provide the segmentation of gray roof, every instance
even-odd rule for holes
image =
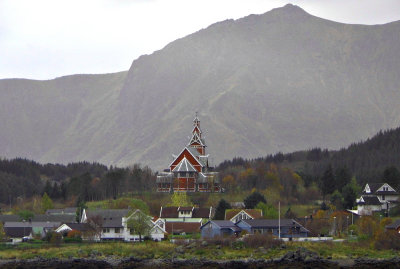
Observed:
[[[23,219],[18,215],[0,215],[0,221],[3,222],[16,221],[20,221]]]
[[[123,227],[122,224],[122,217],[124,217],[128,215],[131,210],[127,209],[95,209],[93,210],[88,210],[87,209],[86,214],[88,218],[96,216],[100,216],[102,219],[102,227],[107,228],[119,228]]]
[[[31,219],[31,221],[38,222],[76,222],[76,216],[74,215],[48,215],[42,214],[40,215],[34,215]],[[3,222],[17,222],[22,221],[22,217],[18,215],[0,215],[0,221]]]
[[[67,207],[69,208],[53,209],[48,209],[46,212],[47,215],[56,215],[71,214],[75,215],[77,210],[77,207]]]
[[[296,221],[292,219],[281,219],[279,224],[279,219],[247,219],[245,220],[241,220],[237,223],[242,222],[244,222],[248,224],[251,228],[255,228],[256,229],[261,228],[265,229],[265,228],[269,229],[274,228],[282,227],[290,227],[288,228],[295,227],[299,227],[301,232],[309,232],[309,231]]]
[[[362,195],[364,196],[361,196],[364,201],[364,202],[360,201],[356,204],[365,205],[380,205],[382,204],[376,196],[368,196]]]
[[[367,183],[371,191],[371,193],[375,193],[377,190],[378,189],[383,185],[386,183]],[[364,193],[365,193],[364,189],[363,192]]]
[[[169,172],[167,173],[163,172],[158,175],[157,174],[156,183],[171,183],[173,178],[173,173]]]
[[[29,236],[32,232],[32,228],[30,227],[4,227],[4,231],[7,236],[13,238],[21,238],[25,236]]]
[[[43,214],[45,215],[36,215],[31,219],[32,221],[41,222],[76,222],[76,217],[77,216],[68,214],[62,215],[47,215]]]
[[[365,192],[365,188],[364,186],[363,193],[364,194],[398,194],[398,192],[396,191],[376,191],[380,188],[385,184],[386,184],[393,188],[393,187],[386,183],[367,183],[371,191],[371,193],[367,193]]]
[[[201,227],[203,227],[209,223],[209,222],[213,223],[222,229],[230,229],[234,231],[235,232],[239,232],[242,230],[232,222],[228,220],[213,220],[206,223],[206,224]]]
[[[198,178],[196,182],[199,183],[208,183],[208,179],[212,178],[213,177],[215,183],[220,183],[220,179],[217,172],[202,172],[204,173],[199,173]]]
[[[4,227],[32,227],[30,228],[37,227],[50,228],[59,227],[61,224],[61,222],[32,222],[27,221],[23,222],[6,222],[4,223]]]

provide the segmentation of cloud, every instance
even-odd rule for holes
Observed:
[[[143,54],[149,54],[174,40],[206,27],[213,23],[231,18],[236,19],[253,13],[258,14],[264,13],[275,7],[284,6],[288,1],[242,0],[205,0],[201,1],[183,0],[107,0],[64,1],[44,0],[2,0],[0,6],[0,78],[11,77],[23,77],[43,79],[74,73],[102,73],[127,70],[133,60]],[[361,5],[359,0],[335,1],[300,0],[292,1],[313,15],[341,22],[374,24],[388,22],[399,18],[398,10],[400,10],[398,1],[377,1],[365,0]]]

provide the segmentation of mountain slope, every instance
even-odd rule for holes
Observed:
[[[115,100],[119,95],[121,85],[127,72],[101,75],[78,75],[68,76],[46,81],[40,81],[21,79],[10,79],[0,80],[0,155],[8,157],[25,157],[48,162],[63,162],[86,159],[95,160],[98,156],[91,158],[92,154],[103,146],[98,142],[94,145],[90,142],[97,138],[100,131],[104,131],[103,126],[114,110]],[[68,151],[62,149],[68,147]]]
[[[288,152],[311,147],[338,148],[368,137],[380,130],[400,126],[400,53],[400,22],[371,26],[341,24],[315,17],[296,6],[288,5],[260,15],[251,15],[238,20],[229,20],[218,23],[171,43],[161,50],[135,60],[127,74],[110,75],[110,82],[106,77],[90,83],[102,86],[102,90],[92,87],[90,93],[97,97],[97,91],[101,91],[99,102],[93,102],[84,107],[76,100],[82,93],[79,87],[69,95],[60,94],[66,101],[47,109],[52,116],[37,117],[27,111],[33,107],[27,102],[16,110],[13,104],[18,103],[19,99],[9,102],[10,107],[6,118],[17,122],[9,122],[0,132],[7,138],[0,145],[0,153],[8,157],[23,156],[47,162],[61,162],[83,160],[94,160],[108,164],[128,165],[138,161],[158,169],[168,165],[172,153],[178,153],[187,141],[195,111],[199,111],[202,126],[214,163],[237,156],[256,157],[279,151]],[[35,100],[44,106],[52,106],[55,99],[45,99],[49,92],[44,92],[42,97],[30,91],[28,99]],[[8,93],[4,93],[4,81],[0,81],[1,99],[9,100]],[[21,85],[11,87],[22,99]],[[30,136],[30,128],[52,131],[35,131]],[[26,143],[38,145],[32,148]]]
[[[219,160],[227,156],[257,156],[278,151],[289,151],[322,145],[332,148],[336,148],[373,134],[380,129],[400,125],[399,108],[396,104],[400,99],[399,61],[400,39],[400,26],[398,22],[380,26],[347,25],[324,20],[312,16],[295,6],[290,5],[259,15],[252,15],[236,21],[231,20],[219,23],[170,44],[166,48],[151,55],[143,57],[133,63],[121,94],[120,103],[122,114],[131,116],[122,118],[128,129],[139,126],[130,143],[136,144],[133,138],[142,135],[146,150],[133,151],[129,158],[140,156],[139,160],[152,160],[157,153],[176,152],[183,143],[194,111],[199,110],[211,152]],[[158,143],[164,140],[172,143]]]

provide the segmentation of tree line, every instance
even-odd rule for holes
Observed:
[[[41,196],[45,193],[52,199],[63,201],[71,200],[88,201],[115,198],[126,192],[140,192],[154,190],[155,179],[155,175],[149,167],[142,167],[136,164],[126,168],[110,167],[97,163],[82,162],[72,163],[66,165],[58,164],[41,164],[30,160],[19,158],[9,160],[7,159],[0,159],[0,203],[8,205],[14,205],[20,199],[29,199],[33,197]]]

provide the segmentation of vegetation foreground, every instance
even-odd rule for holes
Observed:
[[[377,250],[373,248],[366,242],[290,242],[279,244],[276,246],[265,248],[256,244],[250,246],[244,242],[227,240],[204,241],[200,241],[188,243],[179,242],[176,244],[168,242],[157,242],[148,241],[134,244],[130,243],[115,242],[101,243],[84,243],[55,245],[46,243],[24,243],[16,245],[6,245],[4,244],[0,246],[0,259],[23,259],[44,258],[48,259],[55,258],[61,259],[76,258],[92,258],[99,259],[113,258],[117,259],[121,258],[132,257],[143,259],[195,259],[226,260],[245,259],[249,258],[256,259],[272,259],[281,257],[290,251],[295,251],[301,247],[305,248],[318,254],[321,258],[330,259],[354,259],[358,258],[383,259],[390,259],[400,256],[400,251],[388,250]]]

